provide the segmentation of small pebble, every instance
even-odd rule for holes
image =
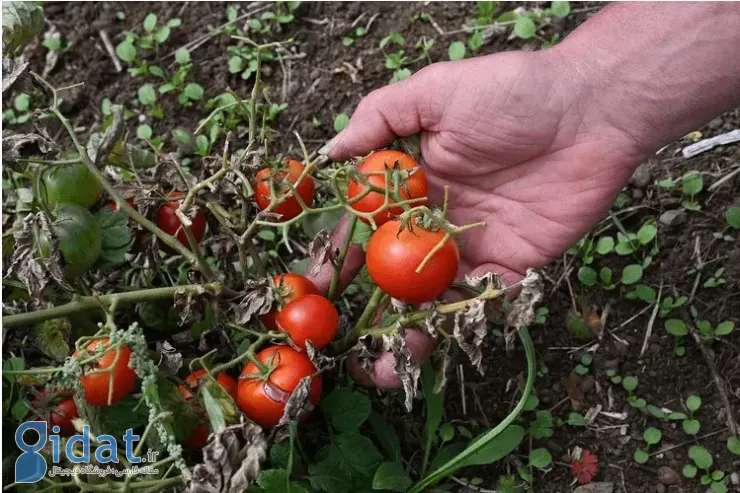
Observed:
[[[656,485],[655,486],[655,492],[658,493],[664,493],[666,492],[666,488],[663,484],[659,483]]]
[[[630,184],[636,187],[641,189],[647,187],[650,183],[652,179],[650,170],[647,163],[643,163],[637,167],[630,179]]]
[[[581,384],[581,388],[584,393],[585,394],[586,394],[593,390],[593,389],[595,385],[595,380],[593,376],[591,375],[587,375],[583,380]]]
[[[666,466],[661,466],[658,470],[658,478],[660,482],[664,485],[669,486],[676,485],[681,483],[681,477],[675,470],[670,467]]]
[[[670,210],[663,213],[659,218],[659,224],[667,228],[679,226],[685,223],[687,219],[687,215],[684,211],[675,209],[677,210]]]

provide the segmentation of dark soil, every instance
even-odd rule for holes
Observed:
[[[584,413],[599,404],[604,412],[627,414],[624,419],[599,415],[587,429],[562,425],[550,439],[533,441],[531,447],[547,446],[556,461],[551,472],[536,475],[535,491],[560,492],[573,490],[568,452],[576,445],[595,451],[601,468],[597,479],[614,483],[616,491],[634,493],[660,491],[657,468],[666,465],[679,473],[686,462],[687,444],[651,458],[646,466],[637,466],[632,457],[647,426],[657,426],[664,432],[661,446],[668,447],[690,441],[678,422],[662,422],[626,403],[627,393],[605,375],[608,368],[640,378],[636,394],[655,406],[683,412],[683,402],[690,393],[701,396],[703,404],[697,415],[702,425],[697,440],[714,454],[716,467],[728,473],[740,470],[740,462],[726,450],[725,411],[704,357],[695,343],[687,339],[685,357],[673,355],[674,340],[663,328],[664,319],[656,318],[644,354],[640,355],[652,308],[626,325],[621,325],[647,306],[643,301],[626,299],[619,290],[588,289],[584,305],[607,313],[603,339],[588,343],[594,357],[588,377],[572,374],[586,347],[570,336],[564,324],[572,303],[567,281],[562,281],[563,261],[549,266],[546,305],[550,312],[546,323],[531,329],[544,375],[538,376],[535,388],[543,408],[564,419],[574,410]],[[442,36],[431,23],[410,20],[414,15],[427,11],[442,31],[457,31],[476,10],[475,3],[304,3],[296,13],[296,20],[265,40],[296,39],[295,59],[272,65],[267,81],[277,102],[288,102],[288,107],[276,120],[275,152],[287,154],[297,149],[293,129],[315,150],[334,134],[333,117],[342,112],[349,114],[365,94],[388,83],[392,73],[384,68],[378,41],[394,30],[405,36],[409,53],[416,53],[412,46],[424,36],[437,40],[430,54],[434,61],[447,59],[447,47],[452,40],[465,40],[465,34]],[[636,231],[647,219],[660,217],[666,210],[680,208],[680,189],[666,190],[653,186],[654,179],[675,178],[692,169],[704,173],[705,191],[701,195],[702,211],[687,213],[687,222],[670,228],[661,225],[659,235],[660,251],[641,281],[668,296],[691,295],[700,320],[740,322],[740,239],[732,243],[714,239],[713,232],[729,232],[724,216],[729,205],[740,205],[740,176],[709,192],[705,189],[740,163],[740,145],[728,145],[685,160],[678,151],[691,142],[684,140],[664,149],[649,165],[651,184],[643,188],[627,187],[628,203],[622,208],[634,211],[618,215],[627,230]],[[144,79],[117,72],[97,33],[105,28],[116,46],[124,29],[140,28],[146,13],[155,12],[161,20],[177,16],[183,21],[160,52],[156,63],[167,68],[175,59],[166,55],[227,21],[224,3],[104,3],[55,3],[46,5],[47,20],[60,30],[70,50],[64,52],[47,79],[57,87],[85,81],[81,90],[65,95],[67,114],[84,135],[101,126],[101,103],[104,97],[133,109],[140,121],[136,93]],[[446,419],[479,431],[495,426],[517,402],[518,379],[524,377],[525,363],[520,349],[507,356],[501,338],[490,338],[484,362],[485,377],[464,363],[464,382],[453,376],[447,391]],[[246,97],[252,84],[228,73],[227,46],[233,43],[226,35],[215,36],[192,53],[193,69],[189,78],[204,86],[207,99],[230,87]],[[740,407],[740,330],[709,346],[736,416]],[[157,135],[177,126],[193,130],[208,113],[202,104],[183,109],[172,96],[161,99],[167,119],[151,123]],[[740,127],[740,109],[718,117],[699,129],[706,138]],[[516,471],[515,459],[472,471],[468,477],[483,477],[483,488],[493,488],[500,474]],[[512,40],[501,34],[483,48],[484,53],[539,47],[537,43]],[[343,47],[342,38],[352,32],[353,21],[362,26],[377,14],[368,35],[357,39],[354,47]],[[578,5],[584,11],[552,29],[563,36],[590,15],[589,5]],[[40,43],[28,51],[35,71],[43,71],[46,50]],[[705,280],[722,265],[727,285],[712,289],[702,287]],[[668,491],[705,491],[696,480],[670,487]],[[695,293],[694,288],[697,244],[705,266]],[[567,278],[578,292],[578,263]],[[616,236],[616,226],[608,220],[600,225]],[[621,257],[612,267],[619,270],[626,264]],[[242,12],[254,8],[253,4],[240,4]],[[533,413],[524,413],[522,423],[533,419]],[[118,10],[126,13],[123,21],[116,19]],[[410,68],[418,71],[423,61]]]

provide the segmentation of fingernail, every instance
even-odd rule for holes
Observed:
[[[331,140],[318,150],[318,154],[325,156],[329,154],[339,141],[342,135],[344,134],[345,130],[343,130],[335,136]]]

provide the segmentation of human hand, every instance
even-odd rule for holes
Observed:
[[[430,202],[440,204],[444,186],[450,186],[449,220],[456,225],[485,221],[488,226],[471,230],[460,237],[461,275],[494,272],[508,284],[518,281],[529,267],[541,268],[576,242],[605,214],[643,156],[628,134],[610,125],[608,116],[600,113],[590,97],[590,88],[572,72],[566,59],[554,49],[543,52],[510,52],[472,59],[431,65],[409,79],[374,91],[361,101],[347,128],[329,143],[328,156],[336,160],[362,155],[386,145],[396,137],[421,133],[422,164],[430,185]]]

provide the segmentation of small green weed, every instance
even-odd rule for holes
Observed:
[[[649,457],[648,451],[651,446],[656,445],[661,441],[662,436],[662,432],[658,429],[654,427],[649,427],[644,431],[643,438],[646,445],[642,448],[635,451],[633,455],[634,461],[642,465],[648,461]]]

